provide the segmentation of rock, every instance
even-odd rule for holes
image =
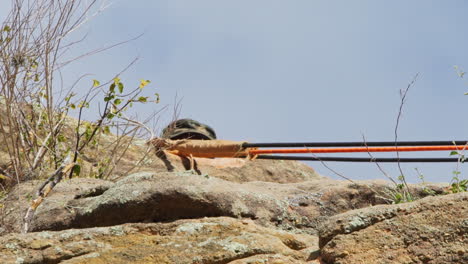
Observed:
[[[307,193],[293,184],[283,184],[259,182],[235,183],[208,176],[202,176],[188,172],[165,173],[138,173],[127,177],[113,184],[105,181],[88,179],[75,179],[59,184],[54,191],[37,210],[31,225],[30,231],[49,230],[61,230],[71,228],[83,228],[101,226],[108,226],[126,223],[169,221],[180,219],[216,216],[226,216],[255,219],[259,223],[264,225],[273,224],[288,229],[320,216],[320,197],[308,192],[323,190],[324,183],[321,188],[319,182],[308,182],[303,186],[309,186]],[[5,202],[7,214],[4,218],[4,226],[12,231],[19,232],[21,227],[20,223],[29,204],[28,199],[29,195],[20,195],[34,192],[34,184],[29,183],[20,186],[17,190],[13,191]],[[97,192],[93,190],[103,190]],[[326,212],[331,210],[322,210]]]
[[[325,178],[317,173],[313,168],[297,161],[269,160],[250,160],[235,158],[218,158],[214,159],[204,158],[195,158],[195,168],[197,173],[201,175],[206,175],[215,176],[222,179],[239,183],[251,181],[258,181],[284,183],[300,182],[310,180]],[[167,154],[168,161],[175,171],[183,172],[190,169],[190,161],[186,158],[182,158],[176,155]],[[165,166],[162,160],[153,155],[149,164],[141,169],[146,171],[161,172],[167,171],[167,166]]]
[[[333,216],[320,226],[320,245],[322,259],[327,263],[462,263],[468,263],[468,192],[443,196],[429,197],[410,203],[391,205],[382,205],[356,210]]]
[[[62,230],[70,228],[84,228],[115,225],[127,223],[171,221],[181,219],[221,216],[252,219],[263,226],[275,226],[282,229],[315,234],[317,225],[328,217],[345,211],[386,202],[378,197],[374,191],[386,189],[387,185],[383,182],[363,182],[358,184],[324,178],[306,182],[285,184],[265,182],[254,182],[236,183],[205,175],[199,175],[187,172],[141,173],[134,174],[114,183],[106,181],[89,179],[76,179],[60,183],[37,210],[30,227],[30,231],[51,230]],[[34,185],[30,183],[21,185],[11,193],[5,202],[7,214],[2,219],[5,232],[20,232],[22,219],[29,203],[26,194],[34,191]]]
[[[56,232],[45,231],[27,234],[12,234],[0,237],[0,263],[62,263],[66,264],[79,263],[111,263],[115,264],[124,263],[191,263],[195,264],[208,263],[256,263],[248,261],[254,259],[273,259],[282,261],[277,263],[307,263],[311,253],[317,251],[317,238],[313,236],[292,234],[259,226],[251,221],[222,217],[218,218],[206,218],[194,220],[180,220],[169,223],[127,224],[108,227],[81,229],[72,229]]]
[[[76,178],[71,180],[64,180],[56,186],[49,196],[45,200],[39,208],[44,209],[50,214],[52,215],[63,210],[72,210],[73,208],[67,207],[67,203],[75,199],[100,195],[109,188],[113,184],[112,182],[98,179],[80,178]],[[0,235],[11,232],[20,232],[25,213],[31,202],[36,196],[36,192],[43,181],[28,181],[16,186],[9,194],[6,200],[4,200],[4,208],[1,208],[0,213]]]
[[[140,172],[124,177],[114,182],[96,179],[78,178],[61,182],[37,209],[29,230],[39,232],[22,235],[9,233],[21,231],[24,214],[41,181],[32,181],[20,184],[1,202],[5,205],[0,211],[0,262],[30,263],[104,263],[202,263],[232,263],[242,264],[265,263],[345,263],[366,263],[419,262],[423,263],[434,259],[435,263],[446,261],[450,253],[456,252],[455,260],[465,261],[466,229],[463,225],[466,213],[466,197],[445,202],[451,196],[440,196],[411,203],[396,205],[379,205],[388,203],[391,185],[385,181],[339,181],[312,174],[299,178],[299,168],[287,163],[283,169],[291,173],[283,183],[272,182],[281,174],[265,172],[272,168],[263,163],[257,172],[239,180],[249,166],[259,166],[257,161],[213,160],[198,161],[198,171],[175,170],[171,172],[156,169],[150,172]],[[423,186],[413,185],[409,187],[415,197],[427,196]],[[437,194],[443,191],[440,186],[430,186]],[[320,252],[317,236],[320,231]],[[429,224],[422,220],[433,219]],[[438,223],[434,218],[443,220]]]
[[[156,157],[144,140],[121,139],[131,144],[116,154],[114,146],[116,135],[101,135],[98,149],[90,148],[80,153],[81,176],[110,177],[106,180],[85,178],[63,179],[38,208],[31,224],[32,233],[21,234],[23,217],[42,181],[27,181],[17,185],[0,204],[0,263],[208,263],[213,264],[310,263],[468,263],[468,193],[426,198],[412,203],[393,205],[381,205],[392,202],[392,185],[385,181],[358,181],[354,182],[334,180],[322,176],[306,165],[295,161],[251,160],[228,158],[205,159],[196,157],[192,166],[190,159],[168,154],[166,161]],[[426,186],[411,185],[410,189],[415,198],[427,197]],[[10,165],[10,157],[0,147],[0,165],[6,168]],[[46,177],[52,173],[53,168],[45,169],[33,177]],[[441,186],[428,186],[438,194],[444,193]],[[0,183],[10,188],[14,182],[0,179]],[[103,165],[112,175],[100,174]],[[103,159],[112,155],[116,158],[111,163]],[[76,133],[70,125],[67,133]]]

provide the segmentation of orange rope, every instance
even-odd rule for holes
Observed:
[[[317,148],[295,149],[255,149],[248,151],[250,155],[268,154],[281,153],[285,154],[286,153],[329,153],[352,152],[394,152],[398,151],[402,152],[409,151],[445,151],[449,150],[456,151],[460,151],[465,150],[466,146],[459,146],[451,145],[449,146],[412,146],[390,147],[360,147],[338,148]]]

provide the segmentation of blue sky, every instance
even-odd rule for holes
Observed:
[[[193,118],[213,126],[221,139],[244,140],[253,142],[288,141],[360,141],[363,134],[368,141],[393,140],[394,128],[400,102],[399,91],[405,88],[417,72],[420,76],[409,92],[398,134],[401,140],[443,140],[468,139],[468,123],[465,117],[468,99],[463,93],[468,91],[467,80],[458,78],[453,65],[468,68],[467,2],[462,0],[442,1],[376,1],[248,0],[225,1],[215,0],[140,0],[136,1],[116,0],[106,11],[94,19],[78,33],[88,33],[87,39],[73,52],[77,53],[122,41],[144,33],[139,39],[71,65],[64,75],[70,83],[82,73],[93,73],[92,79],[108,80],[135,57],[140,57],[138,62],[121,77],[128,86],[144,78],[153,81],[149,89],[161,94],[161,106],[173,104],[176,97],[182,98],[181,117]],[[411,182],[418,182],[414,168],[418,167],[429,181],[450,181],[454,164],[412,164],[403,166]],[[328,163],[332,168],[354,179],[384,178],[374,164],[356,164]],[[162,127],[172,119],[172,105],[160,118],[158,128]],[[323,175],[334,176],[331,172],[318,163],[309,163]],[[139,116],[161,107],[153,105],[138,109]],[[396,165],[383,166],[393,176],[398,177]],[[421,155],[448,157],[448,152]]]

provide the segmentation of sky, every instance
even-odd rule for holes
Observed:
[[[175,102],[180,100],[180,118],[191,118],[210,125],[216,130],[218,138],[253,142],[361,141],[364,135],[367,141],[392,141],[400,103],[400,92],[419,74],[407,95],[397,135],[400,140],[468,140],[468,124],[465,115],[468,104],[468,80],[458,77],[454,65],[468,70],[468,28],[468,1],[398,0],[390,1],[376,0],[342,1],[310,0],[197,0],[114,0],[109,7],[80,29],[71,39],[80,39],[85,33],[87,37],[72,51],[72,55],[107,46],[142,35],[138,39],[76,62],[64,70],[64,79],[70,83],[83,74],[91,73],[90,79],[81,81],[84,88],[94,79],[106,80],[111,78],[135,58],[137,62],[121,76],[126,85],[137,84],[141,78],[152,80],[149,90],[160,94],[162,103],[137,108],[136,112],[142,120],[148,113],[168,106],[160,116],[156,129],[162,129],[173,117]],[[415,168],[422,172],[427,182],[450,182],[456,164],[404,164],[403,169],[409,182],[419,182]],[[334,170],[352,179],[385,179],[374,163],[326,163]],[[449,152],[401,154],[404,157],[449,157]],[[340,178],[321,164],[310,162],[311,166],[323,175]],[[396,164],[381,164],[387,173],[396,178],[399,174]],[[466,165],[460,165],[462,176],[466,178]],[[0,4],[0,15],[7,9]],[[376,155],[390,158],[392,154]]]

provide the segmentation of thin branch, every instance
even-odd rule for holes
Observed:
[[[62,180],[64,174],[68,173],[68,171],[71,171],[75,163],[71,162],[70,156],[68,156],[61,165],[38,189],[36,194],[37,198],[33,200],[25,215],[23,219],[24,222],[23,233],[27,233],[29,230],[31,222],[34,216],[35,211],[37,208],[58,183]]]
[[[378,162],[374,162],[375,164],[383,175],[391,181],[396,185],[398,185],[397,184],[393,178],[388,174],[386,172],[380,165]],[[364,143],[366,147],[367,148],[368,148],[364,134],[362,134],[362,138]],[[370,151],[367,151],[368,154],[370,158],[374,159],[374,157]]]
[[[403,107],[406,101],[406,97],[410,89],[414,84],[416,81],[419,74],[418,72],[413,78],[411,82],[407,85],[406,89],[402,90],[400,90],[400,98],[401,100],[398,114],[394,131],[394,136],[395,146],[397,147],[398,137],[398,130],[400,121],[403,111]],[[399,161],[398,164],[398,168],[400,172],[401,178],[409,194],[411,195],[411,193],[405,178],[404,173],[401,167],[401,163]],[[398,148],[396,150],[397,157],[399,160],[400,156],[399,153]]]
[[[78,56],[71,59],[60,64],[58,67],[63,67],[77,60],[103,52],[107,50],[109,50],[118,46],[126,44],[132,41],[134,41],[140,38],[140,37],[144,35],[142,34],[139,35],[130,39],[113,44],[102,48],[96,49]]]

